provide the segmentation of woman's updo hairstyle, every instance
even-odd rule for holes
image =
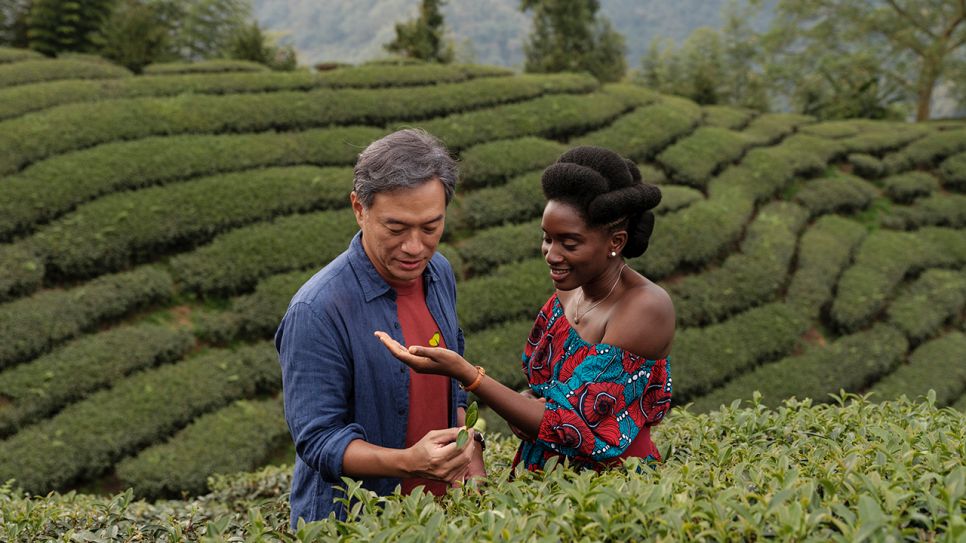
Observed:
[[[566,152],[543,172],[541,183],[545,197],[549,200],[558,200],[575,207],[591,227],[611,226],[614,230],[627,228],[628,238],[621,255],[630,258],[640,256],[646,251],[654,224],[654,215],[651,210],[661,202],[661,192],[657,186],[643,183],[640,171],[634,163],[607,149],[588,146],[580,146]]]

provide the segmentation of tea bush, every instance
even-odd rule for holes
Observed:
[[[635,110],[617,119],[607,127],[581,136],[570,142],[576,145],[591,145],[608,148],[632,160],[640,162],[650,159],[672,142],[690,132],[697,126],[701,118],[701,109],[690,101],[677,98],[663,97],[659,102],[649,105],[643,105]]]
[[[280,215],[346,206],[352,186],[352,171],[347,168],[321,168],[302,166],[252,170],[209,177],[165,187],[153,187],[142,190],[109,195],[87,204],[40,230],[33,238],[33,242],[46,259],[48,273],[71,277],[85,277],[121,269],[177,247],[186,248],[206,242],[224,230]]]
[[[941,194],[935,193],[915,201],[909,206],[894,206],[887,215],[882,218],[883,226],[899,229],[914,229],[926,226],[945,226],[955,228],[960,228],[966,225],[966,195],[956,194]]]
[[[853,173],[867,179],[875,179],[881,176],[885,172],[885,167],[880,159],[868,154],[858,153],[850,153],[847,157],[848,163],[852,166]]]
[[[912,143],[901,150],[886,156],[884,162],[889,172],[896,173],[909,170],[919,166],[931,166],[939,163],[942,159],[966,150],[966,130],[948,130],[935,132]]]
[[[794,306],[805,316],[815,320],[832,299],[833,290],[842,272],[849,264],[856,249],[868,233],[860,223],[835,215],[827,215],[819,218],[805,231],[800,240],[797,257],[797,265],[786,293],[786,301]]]
[[[932,336],[941,328],[944,323],[959,316],[966,305],[966,274],[961,270],[931,269],[924,272],[897,295],[887,309],[888,319],[908,336],[911,341],[918,342]]]
[[[814,123],[801,127],[800,132],[807,134],[824,138],[836,139],[840,139],[856,135],[864,131],[875,127],[876,123],[860,119],[854,119],[850,120],[823,121]]]
[[[814,122],[814,118],[804,115],[784,113],[764,113],[754,118],[742,131],[745,136],[761,145],[776,143],[802,126]]]
[[[688,136],[678,141],[659,154],[656,159],[671,171],[672,178],[677,182],[698,187],[704,187],[711,175],[723,165],[737,161],[752,144],[752,141],[741,133],[722,128],[710,127],[701,127]]]
[[[921,138],[929,133],[928,129],[920,125],[912,123],[869,123],[867,129],[858,134],[843,139],[842,142],[849,152],[866,153],[880,155],[903,147]]]
[[[7,47],[0,47],[0,64],[19,62],[27,60],[39,60],[44,58],[43,55],[32,50],[26,49]]]
[[[830,395],[840,390],[851,391],[862,390],[891,371],[905,358],[908,342],[901,332],[889,325],[877,324],[870,329],[837,339],[826,347],[814,347],[800,355],[787,357],[775,362],[765,364],[754,370],[737,375],[723,386],[696,400],[694,406],[697,411],[709,411],[738,399],[751,399],[756,391],[760,391],[765,405],[778,406],[784,398],[810,399],[817,403],[832,401]]]
[[[84,202],[102,195],[118,191],[171,183],[201,176],[258,168],[310,164],[318,166],[352,166],[360,149],[368,142],[385,135],[385,129],[365,127],[337,127],[280,134],[273,133],[233,135],[154,137],[128,142],[110,143],[48,159],[4,180],[5,190],[0,195],[0,239],[31,229],[38,223],[56,218]]]
[[[169,98],[136,98],[66,105],[0,122],[0,175],[11,173],[30,163],[58,154],[116,140],[130,140],[155,135],[208,134],[227,132],[250,132],[285,129],[302,129],[335,125],[370,124],[384,125],[391,122],[412,121],[510,102],[531,99],[548,93],[588,92],[597,87],[596,80],[589,76],[559,74],[555,75],[530,75],[511,78],[482,78],[465,82],[414,88],[366,89],[318,89],[307,92],[282,92],[217,96],[188,94]],[[61,126],[77,126],[77,130],[64,134]]]
[[[139,373],[67,407],[55,416],[27,428],[0,443],[0,480],[16,479],[16,484],[28,492],[45,493],[52,489],[60,489],[78,479],[99,476],[126,455],[158,441],[205,412],[260,391],[269,392],[278,390],[281,385],[280,371],[274,346],[266,343],[232,350],[213,351]]]
[[[939,183],[937,179],[928,173],[922,172],[907,172],[907,173],[890,176],[881,181],[886,195],[895,202],[907,204],[921,196],[925,196],[934,192],[939,189]]]
[[[698,328],[684,328],[677,331],[671,357],[674,386],[674,404],[683,404],[708,392],[725,382],[753,369],[760,364],[788,354],[809,325],[809,321],[792,306],[782,303],[769,303],[748,310],[720,323]]]
[[[109,63],[59,59],[42,59],[40,60],[25,60],[8,63],[0,63],[0,88],[52,80],[67,79],[113,79],[127,77],[133,75],[127,69]]]
[[[6,436],[38,420],[50,415],[67,404],[77,401],[96,390],[113,384],[134,371],[180,359],[194,346],[194,339],[189,331],[161,325],[145,323],[121,326],[102,332],[82,337],[34,361],[22,364],[0,373],[0,436]]]
[[[830,213],[848,213],[864,209],[878,196],[878,190],[870,183],[858,177],[846,175],[834,177],[810,180],[796,193],[794,200],[807,208],[812,216]]]
[[[723,128],[734,130],[739,130],[747,125],[758,113],[754,110],[730,106],[716,105],[702,106],[702,110],[704,117],[704,125]]]
[[[936,405],[946,406],[966,392],[966,367],[962,362],[966,357],[966,335],[959,332],[953,332],[924,343],[914,350],[905,364],[901,364],[895,371],[873,385],[869,390],[874,393],[872,399],[878,401],[896,399],[903,395],[913,399],[934,391]]]
[[[324,265],[347,249],[351,238],[359,229],[351,210],[341,209],[285,217],[236,229],[216,237],[211,243],[173,257],[170,261],[171,271],[184,291],[206,294],[230,294],[251,290],[259,280],[274,274]]]
[[[45,271],[44,260],[37,253],[34,247],[27,243],[0,244],[0,261],[3,265],[0,269],[0,302],[31,293],[38,289],[42,284]]]
[[[175,290],[171,278],[165,271],[153,266],[147,266],[133,270],[100,277],[69,289],[45,290],[30,296],[0,305],[0,368],[5,368],[47,352],[57,344],[92,330],[99,325],[155,303],[169,301]]]
[[[464,191],[486,186],[503,184],[511,177],[532,171],[543,169],[555,161],[569,147],[554,141],[533,137],[524,137],[485,143],[471,147],[463,151],[460,162],[462,178],[461,187]]]
[[[526,317],[535,317],[537,311],[549,298],[553,291],[546,262],[541,258],[535,258],[502,266],[486,276],[466,280],[457,285],[457,311],[462,327],[468,332],[474,332],[501,322]]]
[[[765,206],[748,228],[748,232],[741,244],[741,252],[730,255],[721,266],[698,274],[688,276],[666,288],[674,303],[678,322],[682,326],[694,326],[720,321],[735,313],[771,300],[785,284],[792,258],[795,252],[798,234],[808,218],[807,210],[790,203],[778,202]]]
[[[465,262],[468,272],[472,275],[484,274],[500,265],[540,256],[542,232],[540,219],[536,219],[527,222],[516,224],[508,224],[479,231],[472,237],[464,241],[459,248],[459,252]]]
[[[961,191],[966,191],[966,152],[962,152],[954,155],[943,161],[940,168],[944,186],[951,189]]]
[[[193,62],[167,62],[150,64],[144,68],[144,74],[149,75],[183,74],[190,73],[212,73],[235,72],[268,72],[269,68],[262,64],[250,61],[229,59],[216,59]]]
[[[521,389],[528,387],[527,378],[522,368],[522,357],[527,338],[533,326],[536,315],[535,309],[529,317],[501,322],[483,330],[467,335],[465,357],[469,361],[486,369],[488,375],[510,388]]]
[[[460,207],[454,212],[456,227],[474,230],[510,223],[521,223],[541,215],[545,202],[540,182],[542,170],[518,176],[497,187],[488,187],[467,193],[462,197]]]
[[[153,498],[203,494],[209,490],[207,483],[209,476],[254,470],[284,440],[291,440],[283,414],[281,398],[254,401],[238,400],[229,406],[201,416],[165,442],[143,450],[135,456],[121,461],[116,468],[118,478],[139,497]]]

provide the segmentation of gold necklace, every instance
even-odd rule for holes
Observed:
[[[582,314],[578,315],[579,306],[583,300],[583,290],[582,286],[579,293],[580,299],[575,305],[574,316],[574,325],[579,324],[582,317],[598,306],[610,296],[616,287],[621,278],[623,270],[628,265],[624,264],[620,270],[617,278],[608,293],[603,298],[592,305],[586,310]]]

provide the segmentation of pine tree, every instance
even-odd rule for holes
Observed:
[[[565,71],[588,71],[602,81],[616,81],[621,79],[626,71],[625,48],[623,37],[613,29],[609,21],[597,14],[600,6],[598,0],[522,0],[521,10],[533,12],[533,28],[525,46],[526,60],[525,71],[543,73]]]
[[[34,0],[27,19],[27,34],[30,48],[51,56],[63,51],[94,53],[105,43],[101,31],[102,25],[111,12],[115,0]]]
[[[444,40],[444,18],[440,8],[445,4],[445,0],[423,0],[420,9],[419,18],[395,24],[396,38],[384,46],[387,51],[400,54],[407,57],[443,63],[450,63],[454,57],[453,47]]]

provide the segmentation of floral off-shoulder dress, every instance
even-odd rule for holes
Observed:
[[[562,305],[555,293],[539,312],[522,357],[523,368],[535,397],[546,399],[546,408],[535,442],[523,441],[514,460],[514,466],[522,462],[528,470],[541,470],[549,458],[556,456],[570,458],[571,465],[598,470],[629,456],[660,460],[660,456],[650,436],[650,428],[660,422],[669,410],[672,390],[669,357],[657,360],[647,359],[608,344],[592,344],[583,340],[565,317]]]

